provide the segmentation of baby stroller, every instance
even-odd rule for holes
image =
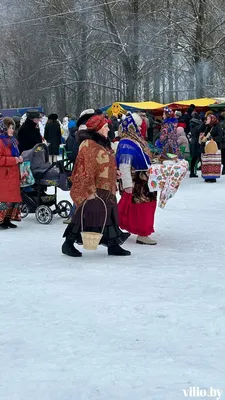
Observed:
[[[70,214],[72,207],[71,203],[67,200],[63,200],[57,203],[57,187],[64,191],[69,191],[71,184],[68,178],[71,176],[70,161],[66,160],[61,161],[51,164],[49,161],[49,154],[47,144],[42,143],[35,146],[33,149],[23,152],[22,155],[24,161],[29,161],[31,169],[35,182],[35,184],[21,189],[22,202],[21,209],[21,217],[24,218],[30,213],[34,213],[38,222],[42,224],[49,224],[52,220],[54,214],[58,214],[61,218],[68,218]],[[46,193],[48,187],[54,187],[54,194],[50,195]],[[55,207],[52,211],[51,207]]]

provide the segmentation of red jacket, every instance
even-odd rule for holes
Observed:
[[[19,166],[16,162],[16,158],[11,155],[11,147],[6,147],[1,138],[0,140],[0,202],[5,202],[16,203],[22,201],[20,191],[20,177]]]

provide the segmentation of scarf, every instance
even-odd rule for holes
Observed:
[[[121,138],[131,139],[133,141],[138,143],[142,149],[144,153],[148,155],[151,160],[153,156],[153,154],[150,149],[147,142],[145,140],[141,135],[139,130],[132,115],[130,115],[122,121],[122,133]]]
[[[212,127],[213,127],[219,123],[218,118],[214,115],[210,115],[211,120],[210,125]]]
[[[0,138],[3,142],[4,143],[5,147],[10,147],[11,149],[11,155],[14,157],[19,157],[20,155],[18,147],[17,141],[14,137],[10,137],[6,134],[0,134]]]

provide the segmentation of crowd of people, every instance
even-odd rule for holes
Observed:
[[[162,119],[144,111],[109,117],[99,110],[89,109],[82,112],[79,118],[65,116],[61,123],[57,114],[52,113],[47,117],[35,110],[28,111],[21,120],[0,117],[0,229],[17,228],[13,221],[20,221],[20,205],[21,201],[19,164],[23,162],[22,153],[27,150],[44,141],[48,144],[49,152],[52,162],[56,161],[60,151],[60,145],[64,142],[67,155],[74,164],[71,180],[71,195],[74,205],[73,210],[64,234],[65,241],[62,246],[62,253],[75,258],[83,255],[75,248],[75,243],[82,244],[82,229],[89,232],[102,234],[100,243],[107,247],[109,256],[129,256],[130,252],[120,247],[131,234],[137,235],[136,243],[140,245],[156,245],[157,243],[151,236],[154,231],[154,222],[157,203],[157,192],[149,191],[149,168],[156,156],[166,157],[169,153],[180,158],[187,158],[190,162],[190,178],[197,178],[196,169],[209,141],[215,142],[217,150],[221,152],[223,169],[225,175],[225,113],[217,114],[210,111],[197,113],[194,103],[184,112],[165,107]],[[117,205],[116,193],[118,186],[122,197]],[[206,180],[206,182],[215,182],[215,178]]]
[[[181,152],[185,158],[190,159],[190,178],[197,178],[198,176],[195,172],[197,163],[200,162],[205,151],[205,145],[208,139],[213,139],[217,144],[218,148],[221,152],[222,162],[223,167],[222,174],[225,175],[225,112],[215,114],[211,111],[203,112],[198,113],[193,103],[184,114],[180,111],[174,111],[165,107],[160,132],[154,144],[162,151],[171,152],[180,156]],[[207,182],[215,182],[215,179],[208,179]]]

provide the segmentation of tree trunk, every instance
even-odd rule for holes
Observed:
[[[161,76],[159,75],[161,75],[159,70],[157,69],[155,69],[154,72],[154,89],[153,100],[157,102],[160,102],[160,80]],[[157,60],[157,64],[158,66],[158,62]]]
[[[196,76],[196,96],[202,98],[200,97],[204,97],[204,42],[204,25],[206,22],[206,0],[199,0],[199,5],[197,19],[197,23],[195,40],[194,53],[195,74]]]
[[[169,102],[172,103],[174,99],[174,95],[173,90],[174,90],[173,73],[173,37],[172,18],[172,7],[170,3],[170,0],[167,0],[167,5],[169,12],[169,17],[168,24],[169,22],[168,31],[168,36],[167,45],[169,50],[167,62],[168,80],[168,89],[169,93],[168,98],[169,98]]]
[[[150,99],[150,85],[149,76],[147,75],[144,81],[144,99],[145,101],[149,101]]]

